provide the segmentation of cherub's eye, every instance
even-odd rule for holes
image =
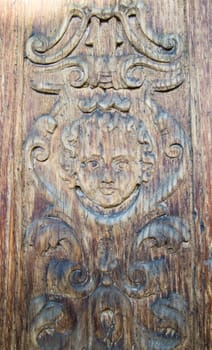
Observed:
[[[117,171],[124,171],[128,169],[129,165],[129,161],[126,159],[116,159],[118,160],[114,160],[113,163],[113,168]]]
[[[88,162],[89,167],[95,169],[93,168],[97,168],[99,166],[99,162],[96,160],[92,160]]]
[[[93,170],[99,167],[99,165],[100,165],[98,160],[94,159],[86,161],[85,161],[81,163],[81,167],[84,168],[86,168],[90,170]]]

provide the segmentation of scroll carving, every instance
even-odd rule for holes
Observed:
[[[102,348],[110,348],[114,343],[114,348],[122,347],[127,349],[133,341],[133,329],[126,337],[124,330],[131,324],[132,310],[128,297],[138,299],[166,290],[166,284],[169,274],[168,261],[163,256],[157,259],[146,261],[142,259],[145,249],[166,247],[168,254],[176,252],[182,243],[188,241],[189,233],[184,223],[178,217],[168,217],[164,216],[152,221],[136,234],[136,238],[132,245],[130,262],[127,271],[122,271],[122,264],[114,248],[113,239],[104,238],[97,242],[94,270],[90,271],[85,267],[91,265],[83,255],[83,249],[77,236],[67,224],[56,218],[47,217],[33,223],[26,234],[27,260],[35,267],[28,272],[28,280],[32,289],[36,296],[32,299],[30,308],[35,311],[29,313],[35,315],[31,322],[31,341],[35,348],[45,349],[45,346],[53,346],[51,342],[62,344],[74,344],[72,337],[72,328],[59,332],[57,319],[71,318],[74,327],[77,321],[73,304],[76,299],[82,300],[89,298],[87,309],[87,314],[91,306],[93,317],[90,332],[92,346],[91,349],[104,344]],[[162,299],[152,306],[153,313],[158,317],[167,311],[168,324],[170,325],[173,316],[173,328],[167,327],[164,320],[164,328],[167,334],[164,335],[167,348],[174,349],[176,344],[180,343],[182,322],[178,320],[178,307],[175,315],[168,308],[172,308],[171,302]],[[162,336],[152,334],[150,330],[146,330],[141,342],[147,342],[147,348],[155,348],[149,343],[148,334],[153,338],[162,337]],[[182,305],[177,299],[181,300],[180,296],[172,297],[180,309]],[[64,307],[64,303],[70,305],[70,308]],[[39,267],[39,275],[37,278],[36,271]],[[46,294],[38,294],[42,292]]]
[[[73,331],[76,326],[76,315],[72,306],[69,301],[65,300],[60,300],[60,298],[55,297],[53,301],[45,296],[41,296],[32,300],[30,307],[31,321],[31,343],[34,349],[40,348],[41,349],[60,349],[68,344],[68,340]],[[68,321],[69,327],[64,329],[64,325]]]
[[[152,32],[146,25],[143,20],[145,10],[145,6],[139,1],[135,1],[127,5],[120,0],[115,7],[107,8],[92,8],[88,7],[82,8],[69,7],[67,17],[55,37],[51,38],[46,37],[42,34],[34,35],[27,41],[26,50],[26,55],[33,63],[37,64],[37,70],[48,72],[54,72],[61,71],[66,74],[65,82],[75,87],[90,86],[95,89],[98,86],[105,89],[112,88],[116,89],[127,88],[139,88],[146,82],[150,82],[154,91],[166,91],[180,85],[184,79],[180,58],[182,54],[182,39],[176,35],[158,35]],[[79,18],[79,26],[73,36],[67,43],[63,41],[64,34],[69,30],[71,23],[75,18]],[[82,39],[87,49],[86,55],[75,56],[73,52]],[[128,54],[123,54],[125,45],[125,42],[132,47]],[[73,82],[72,76],[78,77]],[[100,45],[104,39],[105,45]],[[62,46],[57,43],[63,42]],[[46,89],[43,86],[41,90]],[[78,73],[77,75],[72,72]]]
[[[153,110],[153,121],[161,138],[161,146],[164,152],[163,156],[169,159],[176,160],[176,164],[173,168],[172,172],[159,183],[158,187],[150,200],[144,196],[149,196],[147,187],[142,186],[142,183],[149,183],[155,172],[156,152],[154,152],[152,139],[143,122],[128,114],[124,116],[118,113],[102,112],[97,109],[93,114],[86,114],[73,122],[62,125],[62,135],[59,146],[58,159],[49,156],[53,136],[58,124],[55,116],[43,116],[38,119],[26,144],[26,151],[29,167],[32,171],[35,182],[45,188],[51,199],[59,201],[60,193],[57,188],[58,181],[62,181],[67,185],[64,189],[66,196],[70,195],[69,191],[74,188],[79,199],[87,208],[103,214],[118,213],[122,212],[139,198],[143,203],[147,203],[148,208],[143,208],[144,212],[151,210],[174,192],[182,181],[187,170],[187,158],[190,152],[188,139],[180,124],[166,112],[162,110],[152,101],[147,101]],[[51,167],[53,161],[58,163],[58,169],[60,169],[60,180],[56,177],[51,185],[45,182],[45,176],[47,163]],[[116,147],[115,151],[110,147],[110,159],[106,159],[107,142]],[[104,178],[109,175],[109,179]],[[81,139],[80,135],[84,135]]]
[[[142,349],[148,350],[163,349],[173,349],[177,347],[185,339],[187,331],[186,326],[187,320],[187,316],[188,307],[184,300],[178,295],[174,293],[170,293],[166,298],[158,298],[151,306],[152,311],[154,315],[158,320],[155,330],[149,330],[143,329],[142,340]]]
[[[182,37],[175,35],[156,35],[144,22],[145,4],[135,0],[127,4],[123,0],[110,7],[69,7],[64,22],[56,35],[50,38],[41,34],[35,34],[26,42],[26,54],[32,74],[31,87],[35,91],[55,96],[55,103],[49,113],[37,118],[27,136],[25,146],[26,174],[33,180],[36,191],[42,194],[51,205],[42,215],[34,219],[26,230],[25,241],[25,275],[27,287],[29,317],[28,322],[28,343],[31,349],[69,349],[92,350],[97,349],[170,350],[182,345],[187,336],[187,321],[188,305],[182,296],[170,287],[170,261],[190,241],[190,232],[184,220],[176,215],[172,215],[165,209],[167,200],[178,188],[184,180],[187,171],[190,148],[188,136],[180,122],[155,101],[154,94],[158,92],[166,92],[181,85],[184,79],[182,60],[183,50]],[[149,306],[148,311],[155,327],[142,323],[140,314],[144,304]],[[70,36],[71,23],[77,19],[78,27]]]

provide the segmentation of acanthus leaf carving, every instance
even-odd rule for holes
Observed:
[[[91,294],[96,287],[97,283],[97,278],[93,276],[90,277],[88,272],[85,267],[76,264],[68,260],[59,260],[53,259],[50,263],[48,268],[47,277],[48,290],[52,293],[52,292],[57,293],[62,293],[63,295],[67,294],[73,298],[82,298],[87,296]]]
[[[169,269],[166,259],[162,257],[149,261],[139,259],[142,254],[142,247],[149,250],[154,246],[158,247],[167,247],[168,252],[174,252],[180,248],[181,243],[189,239],[188,229],[180,218],[166,216],[155,219],[142,228],[132,245],[128,273],[128,278],[132,285],[123,279],[124,271],[120,270],[119,258],[113,248],[113,243],[111,239],[105,238],[99,241],[97,252],[95,278],[88,276],[94,276],[94,272],[83,267],[83,249],[79,244],[77,236],[66,223],[53,217],[47,217],[33,223],[26,234],[26,250],[28,258],[34,265],[33,270],[29,269],[29,278],[32,282],[32,292],[36,287],[35,272],[38,268],[40,274],[39,278],[42,278],[41,265],[43,270],[45,284],[41,289],[45,290],[46,296],[39,295],[39,290],[31,302],[31,342],[40,349],[45,349],[46,344],[55,344],[57,350],[61,349],[61,345],[69,341],[72,333],[72,328],[61,333],[57,319],[70,309],[63,309],[63,299],[68,298],[72,304],[75,299],[89,298],[93,312],[92,328],[90,332],[92,347],[99,343],[106,344],[102,349],[108,349],[113,345],[115,350],[119,346],[129,346],[132,342],[132,334],[124,337],[124,331],[131,316],[131,307],[127,297],[139,299],[165,290]],[[167,299],[159,299],[152,306],[152,310],[155,316],[160,318],[163,314],[163,329],[166,329],[167,335],[154,334],[151,330],[144,330],[141,326],[143,341],[148,346],[143,349],[159,349],[156,345],[160,339],[161,344],[171,350],[183,340],[181,312],[185,315],[184,305],[181,301],[181,297],[171,296]],[[71,306],[70,313],[63,317],[71,317],[75,328],[76,318]],[[129,306],[126,311],[127,303]]]
[[[155,258],[151,260],[145,260],[145,250],[151,249],[154,247],[158,248],[165,247],[169,253],[175,253],[180,247],[183,242],[187,242],[190,238],[190,234],[184,222],[179,217],[162,216],[151,221],[146,225],[142,229],[138,234],[132,245],[131,254],[131,261],[130,261],[126,277],[124,279],[125,273],[118,268],[118,280],[117,282],[121,289],[129,296],[135,298],[142,298],[166,289],[167,285],[169,270],[167,259],[163,257]]]
[[[31,345],[33,349],[52,350],[60,350],[68,344],[70,336],[71,336],[76,326],[77,319],[75,311],[72,304],[67,300],[62,299],[57,297],[52,300],[46,296],[40,296],[31,300],[30,309],[31,321],[30,323]],[[68,327],[64,328],[64,327],[64,326],[68,320]]]
[[[138,329],[138,336],[141,337],[142,349],[147,350],[158,350],[162,349],[167,350],[171,350],[177,348],[182,345],[185,339],[186,335],[188,331],[187,321],[187,317],[188,305],[179,294],[175,293],[170,293],[166,297],[158,298],[152,303],[151,308],[152,312],[156,318],[155,330],[149,330],[142,326]]]
[[[117,94],[115,95],[110,95],[106,94],[102,95],[97,95],[96,93],[96,95],[89,98],[84,98],[80,100],[78,106],[81,111],[85,113],[91,113],[95,111],[95,110],[99,110],[107,112],[108,111],[114,109],[121,112],[127,112],[129,111],[131,106],[131,102],[129,98],[127,97],[121,97],[123,96]]]
[[[167,264],[166,259],[161,258],[156,261],[137,261],[130,264],[127,275],[125,275],[123,271],[118,270],[118,284],[121,290],[127,295],[132,298],[138,298],[138,299],[146,297],[159,292],[162,284],[163,289],[166,289],[166,281],[168,273]]]
[[[25,241],[26,259],[26,275],[31,288],[29,292],[31,316],[29,323],[29,336],[33,349],[61,350],[76,347],[85,350],[103,349],[152,350],[172,350],[182,344],[185,336],[187,307],[182,297],[175,292],[164,296],[169,284],[169,255],[180,251],[183,243],[190,241],[190,234],[182,219],[162,213],[152,217],[179,186],[188,170],[188,160],[190,149],[189,140],[181,124],[153,100],[152,93],[169,91],[181,85],[184,79],[182,63],[182,38],[178,35],[158,35],[146,26],[144,19],[145,5],[140,1],[119,0],[114,6],[95,7],[85,6],[68,7],[67,16],[57,34],[51,38],[36,34],[27,40],[26,54],[32,69],[31,88],[35,91],[56,96],[56,103],[48,115],[43,115],[36,120],[27,139],[25,146],[27,169],[33,178],[38,189],[43,191],[58,215],[42,217],[31,224],[27,232]],[[141,325],[138,313],[133,315],[135,309],[141,310],[143,298],[156,298],[150,308],[154,317],[160,321],[154,329]],[[81,328],[86,331],[85,340],[76,340]],[[119,251],[116,246],[117,225],[123,239],[119,239]],[[78,24],[73,27],[75,32],[70,35],[71,25],[76,19]],[[71,226],[77,212],[76,220],[81,228]],[[91,228],[99,225],[98,233],[92,234]],[[169,165],[169,172],[162,165],[164,161]],[[135,221],[135,225],[128,225],[129,218]],[[75,312],[75,304],[79,310],[80,315]],[[134,114],[142,106],[140,114]],[[90,325],[86,324],[89,315]],[[153,257],[155,249],[158,255]]]
[[[30,248],[29,253],[29,259],[31,256],[31,251],[33,248],[35,255],[35,260],[39,260],[42,261],[42,256],[44,261],[42,268],[45,275],[46,284],[45,289],[48,294],[60,294],[67,295],[76,298],[81,298],[90,294],[95,289],[96,283],[96,277],[93,275],[89,275],[84,263],[83,251],[75,233],[73,231],[67,224],[54,218],[43,218],[43,220],[35,221],[30,227],[26,236],[26,243]],[[58,249],[58,255],[56,252]],[[46,271],[46,266],[48,267]]]
[[[180,245],[184,242],[188,242],[190,235],[188,229],[184,223],[183,220],[177,217],[169,216],[162,216],[155,219],[143,227],[141,231],[137,234],[137,238],[134,242],[133,247],[134,256],[136,256],[136,253],[146,245],[152,247],[154,246],[158,248],[164,246],[171,252],[175,252],[179,249]]]

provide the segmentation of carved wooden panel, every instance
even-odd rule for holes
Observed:
[[[197,232],[197,209],[194,186],[198,186],[194,169],[196,140],[194,136],[191,101],[192,78],[190,40],[187,27],[190,7],[180,0],[178,4],[169,0],[166,6],[156,1],[80,1],[63,1],[63,6],[53,8],[53,22],[40,19],[36,13],[28,13],[19,35],[23,39],[22,72],[22,87],[20,105],[16,157],[23,162],[16,162],[16,183],[22,203],[19,210],[19,237],[16,249],[18,276],[16,282],[20,312],[17,327],[15,349],[46,350],[185,350],[210,348],[210,321],[204,321],[208,329],[203,336],[203,326],[198,324],[205,307],[202,303],[200,273],[205,265],[205,273],[208,277],[211,260],[210,253],[200,262],[197,256],[201,250]],[[207,302],[211,300],[211,291],[208,281]],[[206,224],[203,218],[199,221],[203,231]],[[210,318],[210,309],[204,314]],[[11,261],[12,249],[9,253]]]

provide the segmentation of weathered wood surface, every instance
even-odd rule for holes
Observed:
[[[0,21],[1,95],[1,227],[0,260],[1,334],[0,349],[114,349],[160,349],[209,350],[212,346],[211,300],[212,296],[211,200],[211,71],[210,63],[211,39],[209,31],[210,1],[195,0],[185,4],[184,0],[148,1],[147,12],[138,0],[133,7],[128,2],[104,1],[78,1],[71,24],[49,50],[50,42],[43,41],[43,50],[39,52],[38,33],[50,38],[58,34],[64,21],[72,12],[66,1],[44,3],[40,1],[1,1]],[[156,34],[174,34],[174,42]],[[82,4],[88,5],[89,10],[83,10]],[[177,47],[171,51],[170,42]]]
[[[22,325],[23,313],[21,312],[22,306],[22,293],[23,285],[21,276],[23,270],[21,261],[22,259],[22,209],[21,160],[22,134],[22,116],[23,68],[24,26],[22,9],[21,5],[11,1],[1,2],[0,9],[0,81],[1,85],[0,94],[0,160],[1,158],[0,181],[0,298],[1,302],[0,311],[0,347],[2,350],[9,349],[21,348],[20,341],[20,335],[22,331]]]
[[[212,263],[211,259],[212,255],[212,196],[211,192],[212,188],[212,115],[212,73],[211,69],[212,41],[211,23],[212,19],[212,8],[210,1],[192,1],[187,7],[188,38],[189,46],[190,92],[190,109],[192,132],[193,160],[193,208],[196,252],[195,261],[195,269],[194,271],[196,296],[198,312],[198,322],[196,326],[198,330],[199,339],[197,339],[196,348],[212,349]]]

